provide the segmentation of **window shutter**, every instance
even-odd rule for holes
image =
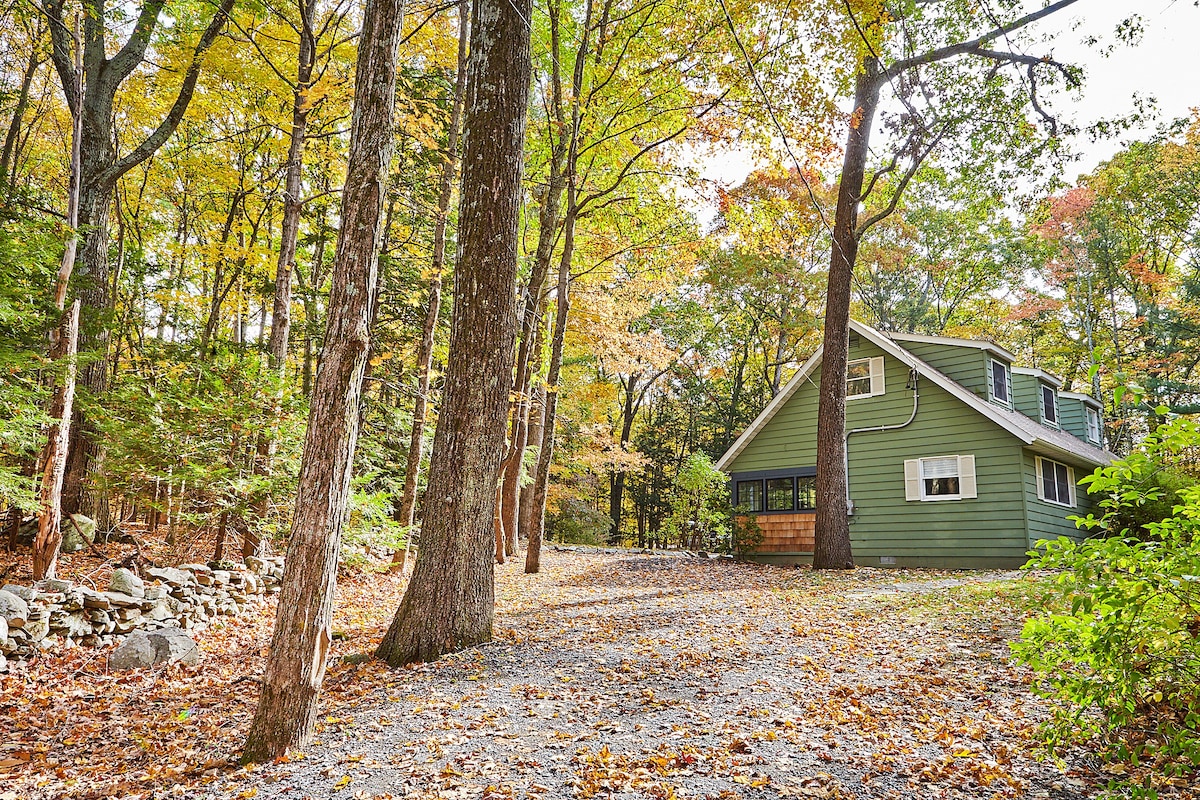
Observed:
[[[1005,371],[1006,391],[1006,402],[1010,405],[1014,404],[1011,373],[1011,366],[1006,365]]]
[[[977,488],[975,470],[975,459],[974,455],[963,455],[958,457],[959,467],[959,494],[962,499],[977,498]]]
[[[993,367],[994,361],[990,358],[986,358],[987,368],[987,394],[988,398],[999,399],[994,397],[994,378]]]
[[[885,394],[884,367],[884,357],[873,357],[870,361],[870,372],[871,396]]]
[[[917,501],[921,500],[920,473],[919,466],[919,460],[915,459],[904,460],[905,492],[905,497],[906,501]]]
[[[1043,467],[1043,460],[1040,456],[1035,458],[1036,470],[1036,484],[1037,496],[1039,500],[1046,501],[1044,490]]]
[[[1073,468],[1068,466],[1067,468],[1067,472],[1069,491],[1069,501],[1071,506],[1076,506],[1076,485]]]

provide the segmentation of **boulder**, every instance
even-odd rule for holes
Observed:
[[[34,588],[41,592],[51,593],[62,592],[66,592],[73,586],[70,581],[59,579],[45,579],[34,584]]]
[[[23,626],[28,618],[29,612],[28,604],[20,597],[6,590],[0,590],[0,616],[5,618],[10,628],[18,628]]]
[[[129,569],[120,568],[115,570],[110,581],[110,591],[127,595],[140,599],[145,597],[145,585],[141,578]]]
[[[92,519],[81,514],[67,516],[61,523],[62,539],[60,551],[64,553],[74,553],[85,549],[95,540],[96,524]]]
[[[9,630],[7,620],[2,616],[0,616],[0,643],[4,642],[8,638]]]
[[[2,587],[2,590],[15,595],[25,601],[27,604],[33,602],[37,597],[38,591],[32,588],[14,584],[7,584]]]
[[[28,634],[31,641],[38,642],[46,638],[50,632],[50,627],[48,621],[41,619],[28,621],[24,629]]]
[[[155,665],[180,661],[187,664],[196,664],[199,660],[199,653],[194,640],[184,631],[178,628],[165,628],[149,632],[141,631],[133,632],[122,641],[109,657],[109,668],[113,670],[121,670],[150,667]]]
[[[110,591],[101,593],[113,606],[124,607],[139,607],[143,601],[143,598],[134,597],[120,592]]]
[[[82,589],[82,607],[89,609],[97,609],[106,610],[111,608],[112,604],[110,600],[102,594],[93,591],[89,589]]]
[[[145,573],[148,578],[161,581],[172,587],[183,587],[191,585],[195,582],[192,573],[186,571],[181,569],[168,567],[164,568],[146,568]]]

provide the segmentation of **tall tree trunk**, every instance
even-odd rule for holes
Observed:
[[[311,737],[328,652],[340,538],[349,496],[353,456],[358,433],[360,396],[369,350],[371,321],[376,288],[382,214],[393,147],[394,95],[403,6],[400,0],[367,0],[360,34],[350,151],[340,216],[341,221],[321,367],[317,374],[301,466],[296,505],[271,648],[264,675],[263,690],[243,754],[244,760],[261,762],[283,755],[288,748],[301,746]]]
[[[544,536],[544,526],[550,467],[553,460],[554,438],[559,382],[569,308],[570,270],[574,246],[575,209],[574,204],[575,195],[573,187],[568,187],[569,204],[564,224],[564,244],[559,264],[556,294],[556,313],[547,378],[545,384],[545,405],[541,432],[542,440],[532,487],[532,509],[527,547],[525,571],[528,575],[540,572],[540,549]]]
[[[455,300],[443,405],[436,428],[421,543],[411,582],[376,655],[394,665],[427,660],[492,639],[494,604],[492,536],[499,468],[504,452],[505,422],[512,377],[515,319],[516,257],[524,143],[531,69],[530,38],[531,0],[475,0],[472,13],[460,208],[459,254],[455,276]]]
[[[610,524],[609,543],[616,544],[620,539],[624,495],[627,473],[622,468],[613,472],[610,482]],[[622,410],[620,438],[618,443],[623,452],[630,441],[634,419],[641,399],[635,394],[641,373],[634,373],[629,376],[623,387],[625,398]]]
[[[271,476],[282,409],[291,321],[292,282],[303,203],[302,191],[303,162],[308,118],[310,110],[309,91],[316,59],[316,38],[312,27],[317,0],[299,0],[297,7],[300,16],[296,82],[293,98],[292,121],[285,181],[284,206],[280,234],[280,247],[277,261],[268,350],[269,365],[278,384],[272,393],[268,409],[269,429],[258,433],[255,450],[254,473],[263,483],[253,503],[254,514],[258,521],[266,520],[270,503],[270,492],[267,484]],[[262,555],[262,542],[257,528],[252,524],[244,526],[242,557]]]
[[[846,569],[854,566],[848,522],[845,423],[845,399],[849,336],[849,314],[852,274],[858,246],[857,224],[867,159],[869,135],[879,96],[877,59],[867,57],[857,79],[854,111],[848,137],[839,191],[832,245],[825,314],[818,414],[814,568]]]
[[[413,525],[420,465],[423,453],[425,425],[427,416],[436,328],[440,312],[445,258],[446,230],[457,168],[461,120],[466,90],[467,61],[470,30],[470,6],[466,0],[460,0],[458,58],[455,89],[442,172],[434,233],[430,283],[428,289],[428,300],[417,365],[418,384],[405,471],[404,486],[398,518],[401,524],[409,528]],[[409,534],[404,551],[398,551],[396,561],[403,567],[411,550]]]
[[[0,187],[4,188],[6,197],[11,197],[16,172],[17,150],[16,146],[22,127],[25,112],[28,107],[30,89],[38,68],[44,59],[44,51],[34,43],[40,42],[44,30],[39,22],[38,28],[32,32],[30,52],[26,67],[22,75],[17,103],[0,152]]]
[[[535,382],[531,380],[530,403],[528,422],[527,448],[532,448],[533,452],[539,453],[542,445],[542,436],[545,402],[545,386],[540,380]],[[533,481],[529,480],[525,486],[520,487],[518,528],[519,534],[529,541],[533,511]],[[543,320],[546,308],[546,298],[543,298],[541,307],[538,314],[538,324],[536,329],[533,350],[530,359],[532,373],[539,373],[543,364],[546,327]]]

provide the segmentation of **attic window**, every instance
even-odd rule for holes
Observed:
[[[1101,442],[1101,435],[1100,414],[1095,408],[1086,407],[1086,414],[1087,436],[1089,441],[1098,444]]]
[[[847,365],[847,377],[846,396],[847,400],[881,395],[885,393],[884,374],[884,357],[876,357],[850,361]]]
[[[990,359],[990,391],[992,401],[1006,405],[1011,405],[1011,379],[1010,370],[1007,364],[995,359]]]
[[[1042,417],[1044,422],[1051,425],[1057,425],[1057,397],[1054,388],[1048,385],[1041,384],[1041,395]]]

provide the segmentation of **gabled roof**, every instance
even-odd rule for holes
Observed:
[[[1005,360],[1011,364],[1016,358],[1011,352],[993,342],[984,340],[974,340],[951,337],[917,334],[888,333],[887,337],[895,341],[921,343],[930,343],[973,348],[986,351]]]
[[[1065,391],[1059,391],[1059,397],[1081,401],[1099,411],[1102,407],[1101,403],[1092,396],[1087,394]]]
[[[870,341],[882,350],[987,418],[1036,451],[1078,463],[1101,465],[1110,463],[1113,457],[1110,453],[1087,443],[1066,432],[1044,426],[1020,413],[997,405],[984,399],[901,347],[896,340],[915,341],[940,341],[950,344],[972,344],[986,350],[1000,352],[1011,358],[1011,354],[995,345],[941,337],[885,334],[851,319],[850,330]],[[724,471],[811,375],[821,361],[823,346],[819,348],[717,462],[716,467]]]
[[[1038,368],[1012,367],[1013,374],[1020,375],[1032,376],[1051,385],[1056,389],[1060,389],[1063,383],[1063,379]]]

